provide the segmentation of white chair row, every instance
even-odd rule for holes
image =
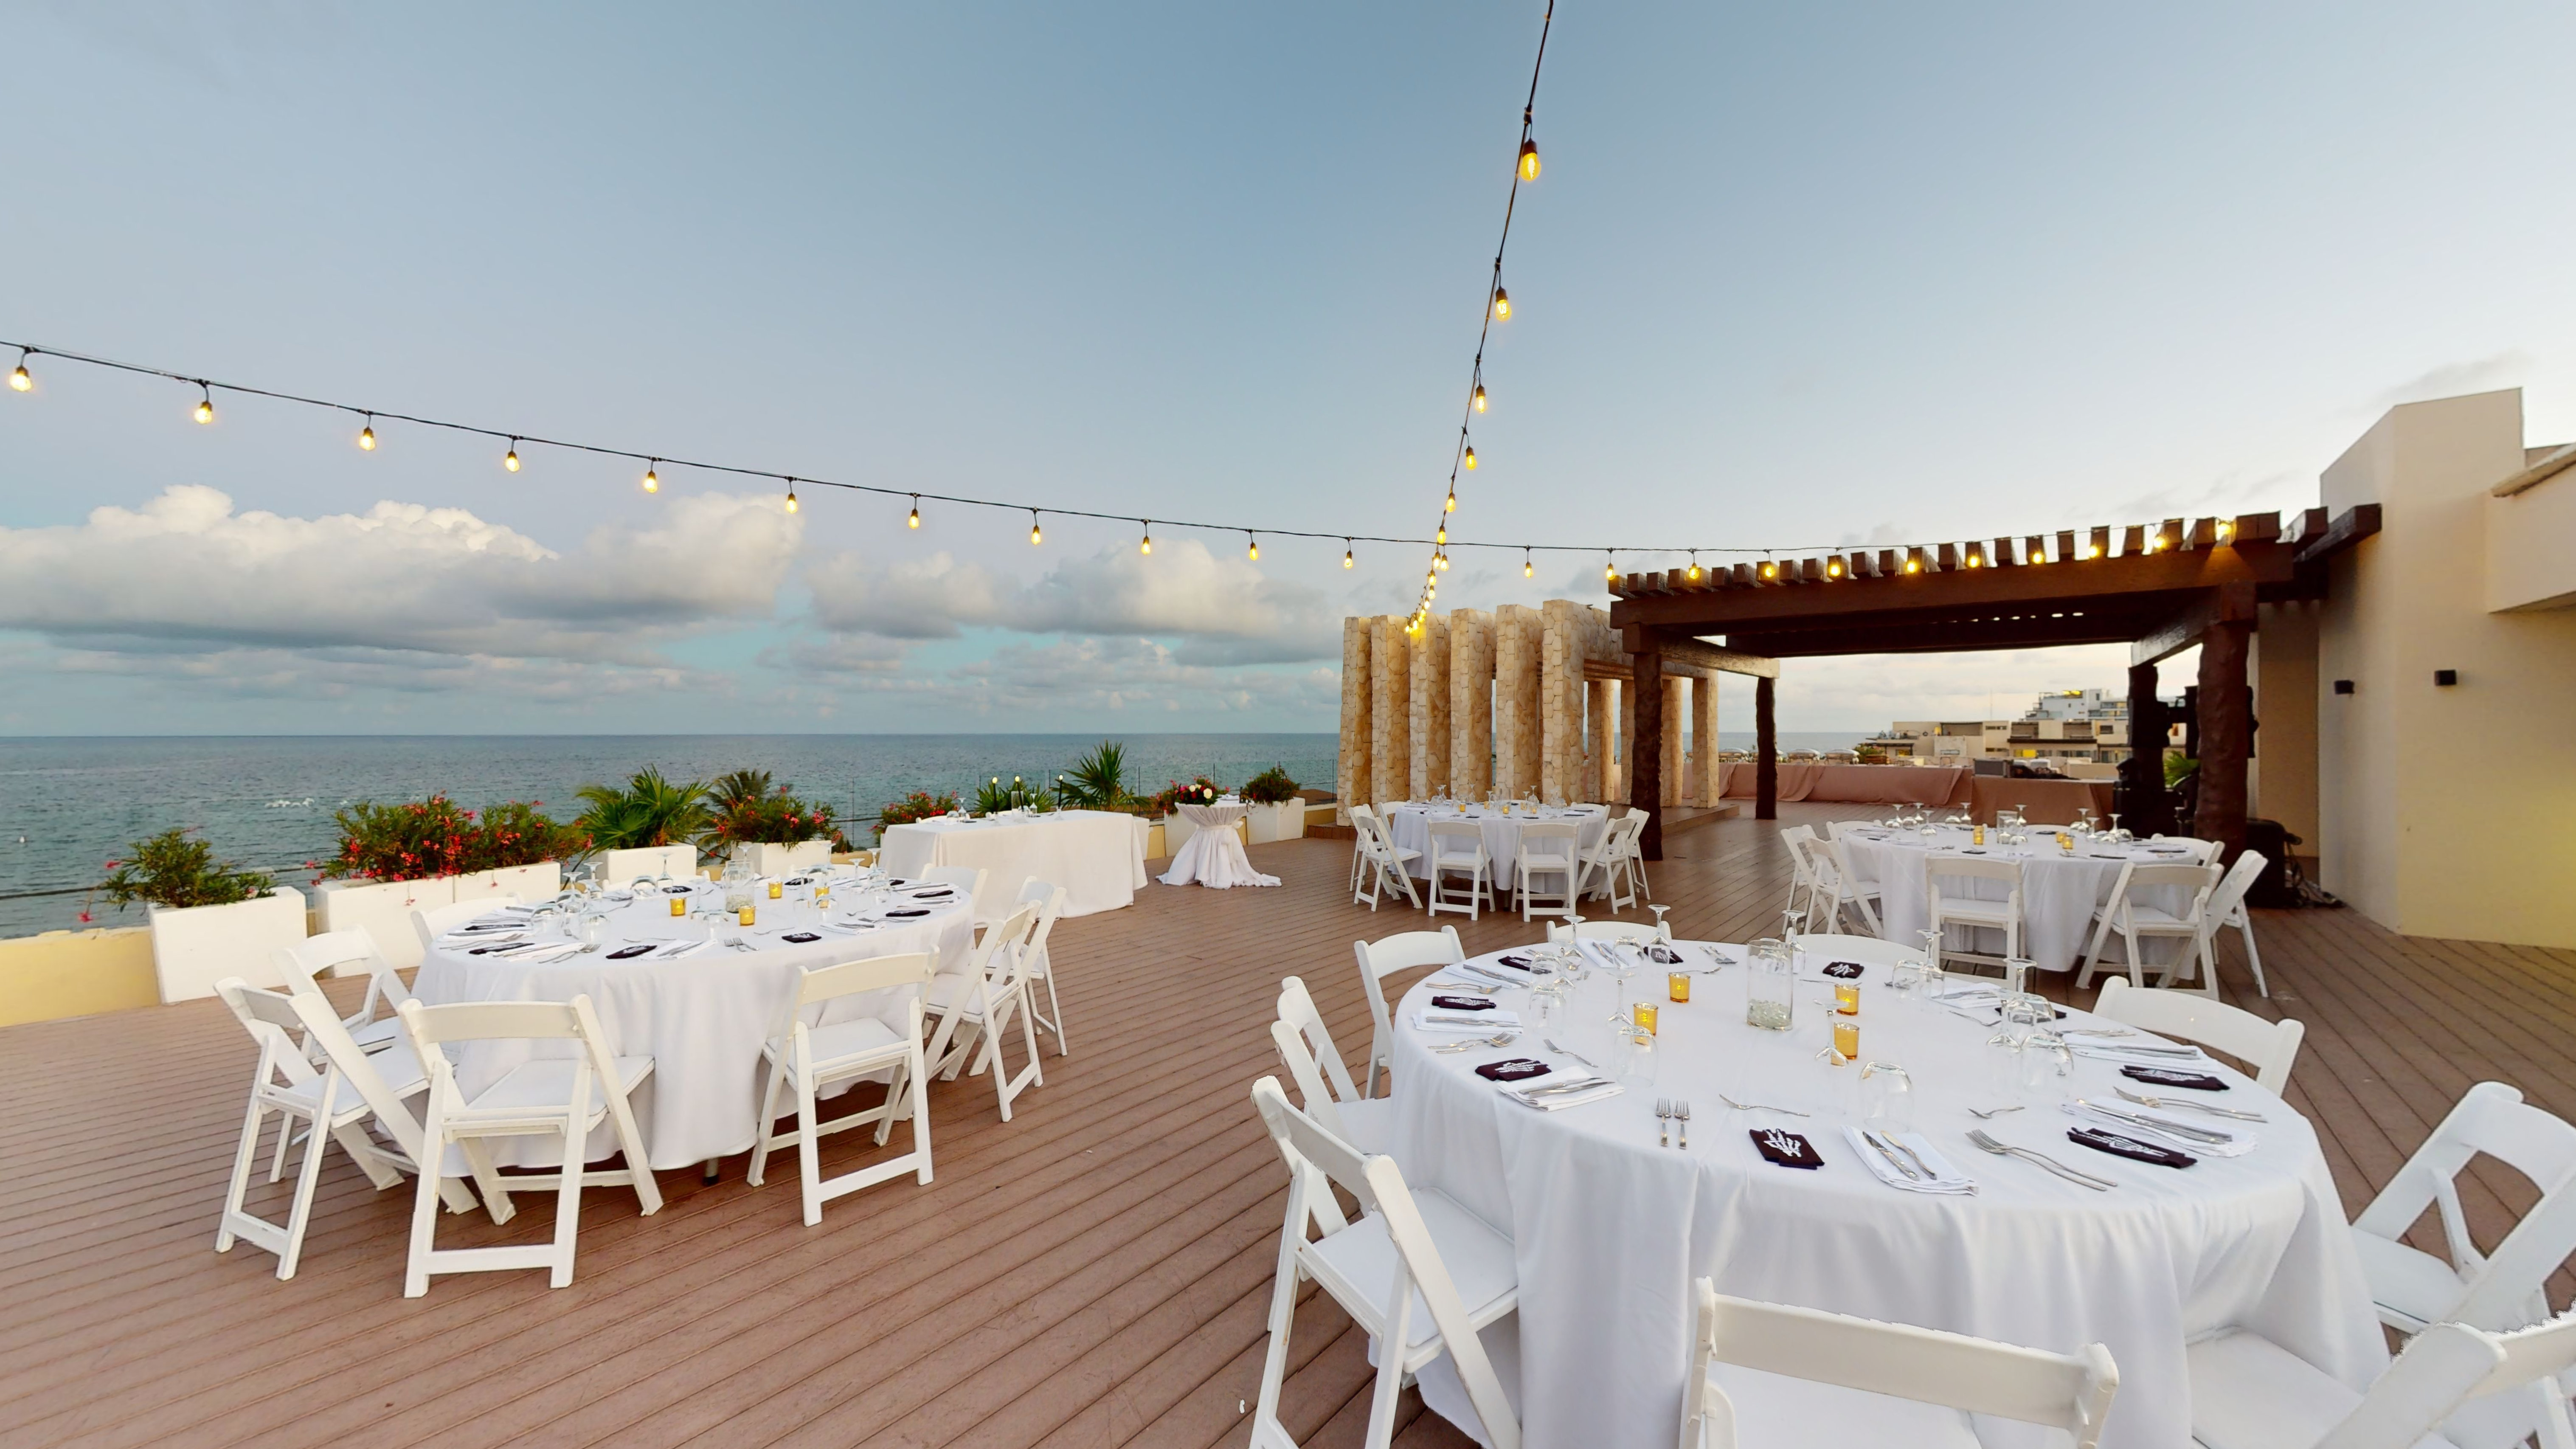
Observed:
[[[1374,911],[1383,897],[1398,894],[1411,904],[1435,915],[1453,911],[1477,919],[1483,910],[1504,908],[1496,882],[1497,864],[1486,844],[1481,826],[1472,820],[1434,821],[1427,825],[1429,855],[1397,846],[1382,816],[1365,804],[1349,808],[1355,836],[1349,880],[1355,905],[1365,899]],[[1607,899],[1615,909],[1632,908],[1640,898],[1652,899],[1639,844],[1648,816],[1632,808],[1606,825],[1602,840],[1590,851],[1581,850],[1578,826],[1566,821],[1531,821],[1522,826],[1513,866],[1518,903],[1525,922],[1535,915],[1571,916],[1586,895]],[[1428,891],[1417,894],[1409,868],[1423,860]]]

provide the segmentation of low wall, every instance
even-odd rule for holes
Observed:
[[[0,1027],[153,1005],[159,1001],[149,928],[130,927],[48,932],[33,936],[0,939]]]

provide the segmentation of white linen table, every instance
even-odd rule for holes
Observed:
[[[1613,1070],[1608,1022],[1617,986],[1602,972],[1575,989],[1563,1019],[1508,1046],[1437,1055],[1411,1022],[1431,988],[1417,985],[1397,1012],[1392,1151],[1410,1184],[1437,1188],[1514,1239],[1518,1277],[1518,1358],[1525,1443],[1535,1449],[1668,1449],[1676,1435],[1693,1329],[1692,1280],[1710,1275],[1722,1293],[1939,1328],[2060,1351],[2100,1340],[2116,1357],[2122,1382],[2102,1443],[2110,1449],[2170,1449],[2190,1443],[2185,1344],[2230,1324],[2253,1328],[2359,1390],[2388,1360],[2334,1185],[2309,1124],[2278,1098],[2220,1066],[2230,1090],[2212,1099],[2264,1114],[2253,1151],[2176,1170],[2098,1153],[2066,1140],[2075,1119],[2043,1100],[1983,1125],[1991,1135],[2119,1183],[2100,1193],[1970,1145],[1968,1108],[2000,1102],[1986,1075],[1988,1029],[1887,989],[1883,967],[1862,978],[1862,1058],[1903,1064],[1915,1083],[1914,1129],[1980,1187],[1974,1196],[1938,1196],[1891,1189],[1856,1162],[1840,1128],[1856,1120],[1858,1068],[1822,1064],[1828,982],[1801,982],[1794,1030],[1774,1033],[1745,1025],[1745,969],[1694,976],[1691,1004],[1662,1003],[1655,1083],[1557,1113],[1507,1103],[1473,1068],[1512,1056],[1540,1056],[1563,1072],[1576,1064],[1537,1048],[1546,1034]],[[1804,1133],[1825,1165],[1806,1172],[1766,1163],[1747,1134],[1773,1125]],[[1690,1101],[1689,1150],[1658,1146],[1655,1096]],[[1423,1377],[1426,1402],[1454,1417],[1464,1402],[1445,1358]],[[2077,1059],[2072,1087],[2086,1098],[2110,1098],[2116,1064]],[[1719,1095],[1808,1111],[1808,1119],[1727,1110]],[[1652,967],[1628,983],[1634,999],[1661,999],[1663,974]],[[2011,1426],[1980,1422],[1989,1445],[2030,1443]],[[1530,992],[1506,989],[1500,1004],[1531,1021]],[[1682,943],[1692,966],[1706,965],[1708,946]]]
[[[635,1095],[638,1122],[654,1169],[673,1169],[750,1149],[756,1137],[763,1045],[791,998],[799,969],[917,951],[935,954],[941,971],[966,970],[972,938],[971,909],[962,899],[936,905],[901,894],[862,894],[845,887],[827,916],[807,904],[758,898],[756,927],[719,926],[718,936],[742,936],[754,950],[714,946],[674,959],[609,960],[607,953],[633,943],[706,939],[707,921],[669,916],[666,896],[646,896],[610,911],[610,933],[598,950],[554,962],[518,961],[439,943],[426,952],[413,989],[428,1004],[591,998],[613,1053],[653,1056],[656,1068]],[[545,1048],[545,1054],[571,1055],[571,1043],[472,1042],[450,1048],[462,1090],[476,1092]],[[911,992],[899,989],[829,1002],[820,1023],[873,1015],[901,1029]],[[530,1136],[495,1148],[505,1165],[560,1164],[560,1144]],[[692,911],[722,906],[722,887],[708,882],[693,888]],[[616,1150],[606,1123],[590,1142],[592,1161]],[[817,929],[819,922],[855,919],[874,923],[851,934]],[[814,942],[790,943],[781,937],[807,931],[820,936]],[[897,909],[926,911],[920,917],[886,917]]]
[[[1243,886],[1277,887],[1281,878],[1254,871],[1235,826],[1250,812],[1248,803],[1221,801],[1210,804],[1177,804],[1177,812],[1192,824],[1195,830],[1174,857],[1171,865],[1159,879],[1166,885],[1181,886],[1195,883],[1221,889]]]
[[[1419,852],[1419,858],[1406,863],[1409,874],[1427,881],[1431,856],[1429,826],[1432,821],[1472,820],[1480,826],[1491,865],[1493,885],[1498,895],[1515,888],[1521,829],[1533,820],[1568,821],[1578,826],[1578,852],[1590,852],[1600,845],[1610,819],[1607,809],[1598,805],[1543,807],[1533,816],[1526,807],[1515,807],[1510,814],[1478,804],[1461,805],[1408,802],[1391,806],[1383,813],[1391,836],[1398,848]]]
[[[943,817],[884,829],[878,864],[892,876],[916,877],[933,864],[983,868],[989,875],[977,903],[978,915],[990,919],[1007,911],[1028,879],[1039,879],[1067,890],[1066,916],[1082,916],[1130,906],[1135,892],[1148,884],[1142,841],[1134,816],[1110,812],[1068,810],[1032,816],[1001,816],[967,820]]]
[[[2118,844],[2076,834],[2074,855],[2061,852],[2054,831],[2034,827],[2027,845],[2009,847],[1994,843],[1996,832],[1988,831],[1989,846],[1976,848],[1967,829],[1938,825],[1928,840],[1917,831],[1874,828],[1847,831],[1840,839],[1860,884],[1879,888],[1881,931],[1887,939],[1915,947],[1929,920],[1925,862],[1928,854],[1966,851],[1986,858],[2016,860],[2023,864],[2023,956],[2045,970],[2072,970],[2092,938],[2094,910],[2109,900],[2123,864],[2185,863],[2190,856],[2169,846],[2160,852],[2149,841]],[[1953,926],[1953,950],[1964,934],[1979,953],[2000,954],[2005,939],[1999,929]],[[2178,914],[2189,906],[2189,895],[2177,887],[2159,887],[2138,892],[2136,900]],[[2183,943],[2167,938],[2141,942],[2150,968],[2173,958]],[[1978,880],[1970,888],[1975,898],[2002,902],[2009,892],[2002,882]]]

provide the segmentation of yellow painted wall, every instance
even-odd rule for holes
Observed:
[[[154,1005],[159,1000],[148,928],[116,928],[74,932],[59,931],[0,940],[0,1027]]]

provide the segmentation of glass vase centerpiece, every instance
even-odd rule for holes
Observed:
[[[1793,952],[1785,942],[1775,938],[1763,938],[1752,943],[1748,951],[1747,1024],[1758,1028],[1786,1032],[1793,1026],[1796,978]]]

